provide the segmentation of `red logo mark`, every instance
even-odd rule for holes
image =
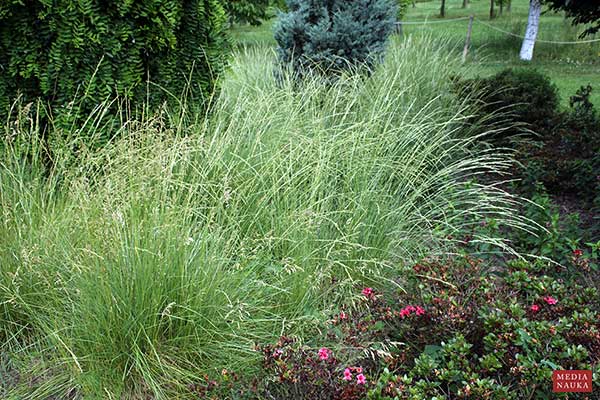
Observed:
[[[557,393],[566,392],[585,392],[592,393],[592,370],[555,370],[552,375],[553,387],[553,392]]]

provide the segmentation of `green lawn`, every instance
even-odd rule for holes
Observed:
[[[506,67],[520,67],[535,68],[549,75],[559,88],[563,104],[568,104],[568,98],[581,86],[590,83],[597,88],[592,97],[595,104],[600,104],[600,42],[591,44],[564,45],[537,43],[533,61],[529,63],[520,61],[518,56],[522,40],[491,29],[480,22],[490,23],[494,26],[517,35],[523,35],[527,20],[528,0],[513,0],[512,13],[504,13],[493,20],[489,20],[489,0],[472,0],[467,10],[462,8],[462,0],[447,0],[446,20],[474,15],[476,19],[473,29],[472,44],[468,60],[470,66],[468,74],[490,75]],[[447,41],[449,50],[461,54],[464,44],[468,21],[462,20],[453,22],[422,25],[406,25],[403,29],[403,35],[430,35]],[[553,41],[575,41],[582,28],[573,27],[561,14],[547,13],[542,16],[538,39]],[[260,27],[236,26],[233,30],[234,42],[240,46],[275,45],[272,33],[274,18]],[[439,21],[439,1],[418,2],[415,7],[409,7],[405,21]]]

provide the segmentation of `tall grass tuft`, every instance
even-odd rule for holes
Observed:
[[[451,92],[451,78],[459,64],[442,47],[422,38],[398,43],[371,76],[351,74],[324,85],[316,76],[300,83],[274,73],[274,55],[269,49],[242,50],[233,63],[209,119],[163,113],[142,121],[129,121],[113,126],[115,139],[96,152],[80,150],[76,159],[56,160],[50,172],[20,155],[14,140],[5,144],[0,169],[0,203],[3,215],[0,227],[0,339],[11,358],[42,369],[34,386],[15,383],[9,388],[18,397],[36,398],[68,392],[99,398],[138,398],[149,394],[160,399],[186,397],[186,386],[223,367],[254,375],[258,356],[252,347],[285,333],[306,337],[337,303],[351,303],[358,284],[394,288],[400,267],[427,254],[453,251],[452,239],[484,215],[492,214],[508,225],[523,225],[510,211],[516,200],[495,187],[471,183],[473,177],[486,171],[502,173],[510,164],[510,159],[477,145],[484,133],[471,123],[468,103]],[[5,125],[14,137],[39,137],[34,119],[24,124],[31,112]]]

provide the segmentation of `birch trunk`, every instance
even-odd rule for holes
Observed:
[[[468,0],[463,0],[462,7],[463,8],[467,8],[468,4]]]
[[[530,4],[528,20],[526,32],[525,37],[523,41],[520,53],[520,60],[530,61],[532,60],[535,43],[538,31],[540,18],[542,7],[540,0],[530,0]]]

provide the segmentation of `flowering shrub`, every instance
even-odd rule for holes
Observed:
[[[599,299],[597,291],[556,277],[554,265],[519,261],[508,262],[505,268],[493,275],[486,272],[487,266],[478,260],[467,257],[457,257],[453,259],[427,259],[403,271],[401,285],[406,291],[386,297],[374,288],[364,288],[361,293],[362,303],[351,309],[344,309],[332,318],[325,341],[339,343],[341,350],[335,352],[325,347],[316,350],[296,346],[293,340],[284,337],[274,346],[264,346],[265,369],[271,375],[269,393],[280,393],[274,398],[397,399],[448,398],[465,399],[513,399],[528,398],[534,394],[540,398],[552,398],[551,374],[554,369],[590,369],[600,361],[600,340]]]
[[[243,392],[251,398],[292,399],[390,400],[447,399],[500,400],[528,398],[549,399],[553,397],[551,379],[552,371],[559,369],[589,370],[595,368],[600,360],[600,298],[596,289],[557,275],[555,265],[540,262],[510,261],[490,274],[488,265],[477,259],[457,256],[451,259],[429,258],[403,270],[398,283],[404,290],[397,293],[384,293],[374,288],[359,289],[359,302],[351,307],[343,306],[332,317],[322,335],[313,338],[314,346],[303,345],[292,337],[281,337],[277,343],[257,346],[262,356],[262,371],[267,378],[253,381],[256,390]],[[196,393],[216,385],[208,381]],[[573,258],[581,257],[583,253],[575,250]]]
[[[469,344],[463,336],[459,334],[447,343],[443,343],[439,346],[433,346],[429,348],[414,360],[414,366],[401,375],[391,373],[387,368],[380,377],[375,388],[369,392],[368,398],[381,400],[386,399],[411,399],[447,398],[446,394],[451,395],[451,398],[487,400],[507,400],[515,398],[508,386],[500,384],[494,379],[481,377],[480,371],[490,363],[485,359],[474,358],[471,353],[473,345]]]
[[[422,304],[416,307],[412,318],[402,318],[403,313],[412,309],[402,308],[400,312],[400,319],[394,321],[390,329],[390,335],[393,341],[409,343],[411,347],[403,348],[399,355],[400,361],[405,359],[412,360],[428,345],[441,343],[452,339],[458,331],[469,340],[482,336],[481,326],[475,323],[478,314],[482,307],[494,297],[494,280],[484,274],[482,261],[467,257],[450,261],[433,258],[425,259],[403,272],[404,282],[399,283],[406,289],[406,294],[399,295],[399,304]]]
[[[264,397],[276,399],[331,399],[356,400],[365,398],[366,392],[369,385],[363,367],[347,365],[337,358],[334,352],[326,347],[322,347],[317,350],[299,345],[293,338],[282,337],[275,345],[267,345],[259,348],[263,355],[263,366],[269,377],[262,390]]]
[[[495,278],[482,272],[481,263],[467,258],[446,263],[432,262],[417,264],[411,279],[416,295],[426,299],[435,296],[427,306],[429,317],[427,327],[414,321],[401,333],[412,346],[416,345],[420,354],[412,360],[401,357],[400,362],[388,363],[388,372],[381,375],[368,396],[374,399],[400,399],[443,398],[496,399],[528,398],[534,394],[539,398],[553,398],[550,376],[555,369],[592,369],[600,360],[600,325],[599,312],[600,302],[597,290],[553,277],[554,267],[539,263],[509,262],[506,271]],[[453,317],[446,319],[440,311],[444,308]],[[465,273],[472,274],[467,280]],[[412,330],[413,336],[406,334]]]

